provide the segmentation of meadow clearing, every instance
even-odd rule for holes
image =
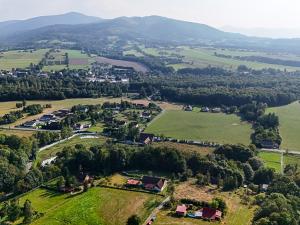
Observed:
[[[280,65],[257,62],[245,61],[236,59],[220,57],[216,56],[215,53],[220,55],[241,56],[259,56],[277,59],[280,59],[300,61],[300,57],[295,55],[289,54],[275,54],[263,52],[242,50],[235,49],[217,48],[212,48],[197,47],[193,48],[185,46],[183,46],[176,48],[169,48],[165,49],[157,48],[147,48],[141,45],[140,48],[144,53],[155,56],[160,56],[162,55],[171,56],[175,54],[179,56],[183,56],[183,63],[177,64],[169,64],[176,70],[188,67],[194,68],[199,67],[215,66],[230,69],[236,69],[240,65],[245,65],[250,68],[255,69],[271,68],[284,70],[285,69],[292,71],[299,69],[299,67],[295,67]],[[132,52],[133,54],[136,52]]]
[[[28,198],[32,203],[33,209],[45,215],[32,223],[34,225],[62,225],[66,224],[71,225],[84,225],[88,224],[111,225],[124,225],[130,215],[137,214],[144,220],[161,199],[161,197],[154,195],[142,193],[111,189],[106,188],[94,187],[83,193],[78,195],[72,196],[68,194],[63,194],[43,189],[38,189],[27,194],[20,198],[20,202],[21,206]]]
[[[52,147],[39,152],[37,158],[38,160],[42,161],[50,158],[56,156],[57,153],[61,151],[65,148],[69,149],[73,147],[78,144],[85,146],[86,148],[90,148],[90,147],[104,144],[107,139],[108,138],[106,138],[102,136],[97,136],[97,138],[84,138],[84,136],[77,136],[73,138],[64,142],[58,144]]]
[[[258,156],[261,158],[267,167],[275,169],[276,172],[280,173],[281,171],[281,155],[280,153],[268,152],[260,152]]]
[[[300,132],[300,104],[298,101],[291,104],[285,106],[279,107],[269,108],[266,113],[274,113],[279,116],[279,120],[280,124],[279,128],[280,134],[283,140],[282,143],[281,148],[286,150],[286,149],[294,151],[300,151],[300,140],[299,136]]]
[[[203,141],[216,142],[222,144],[234,144],[241,143],[246,145],[250,144],[250,136],[252,132],[250,124],[241,121],[239,117],[235,115],[228,115],[221,113],[203,113],[198,111],[188,112],[181,110],[166,110],[146,128],[145,132],[179,139]]]
[[[40,50],[32,51],[14,51],[0,52],[0,70],[10,70],[13,68],[24,68],[29,67],[31,63],[36,64],[37,64],[41,61],[48,49],[38,49]]]

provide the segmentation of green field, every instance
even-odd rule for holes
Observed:
[[[33,52],[28,51],[24,52],[25,51],[9,51],[0,53],[0,69],[5,70],[10,70],[13,68],[19,68],[23,69],[29,66],[31,63],[36,64],[40,62],[44,56],[48,49],[39,49],[41,50],[31,51]]]
[[[79,136],[77,136],[72,139],[62,143],[56,145],[48,149],[39,152],[38,157],[39,160],[44,160],[53,157],[59,152],[61,151],[66,147],[68,148],[73,147],[77,144],[81,144],[85,146],[87,148],[105,143],[106,139],[105,137],[100,136],[97,138],[82,138]]]
[[[153,195],[141,193],[95,187],[84,193],[75,196],[71,196],[66,194],[62,194],[42,189],[38,189],[24,196],[20,200],[20,204],[23,204],[26,199],[29,199],[32,203],[33,208],[39,212],[44,213],[44,216],[32,223],[34,225],[89,225],[124,225],[129,217],[134,214],[138,214],[142,219],[146,219],[146,218],[155,205],[156,200],[160,200],[160,197]]]
[[[281,154],[277,153],[267,152],[261,152],[260,151],[259,156],[264,162],[267,167],[275,169],[276,172],[280,173],[281,171]]]
[[[146,128],[146,132],[151,133],[158,135],[165,135],[165,136],[179,139],[194,140],[233,144],[239,143],[246,144],[250,144],[251,129],[251,125],[245,122],[241,122],[240,118],[235,115],[227,115],[222,113],[216,114],[210,113],[194,112],[188,112],[180,110],[170,110],[163,113]]]
[[[271,68],[284,70],[285,69],[292,71],[298,70],[300,67],[292,67],[281,65],[270,64],[258,62],[254,62],[235,59],[229,58],[225,58],[216,56],[215,53],[220,54],[234,56],[261,56],[271,58],[289,60],[296,60],[300,61],[300,57],[295,55],[289,54],[274,54],[263,52],[252,51],[233,49],[210,48],[198,47],[193,48],[185,46],[180,47],[176,48],[167,48],[163,49],[159,48],[145,48],[144,46],[140,46],[141,50],[147,54],[155,56],[160,56],[163,54],[167,56],[177,55],[184,56],[184,63],[178,64],[174,64],[170,65],[175,69],[179,69],[189,67],[201,67],[214,66],[221,67],[229,69],[236,69],[240,65],[245,65],[248,67],[255,69]]]
[[[281,147],[281,148],[296,151],[300,151],[300,140],[299,136],[300,132],[300,106],[299,102],[295,102],[291,104],[286,106],[271,108],[266,111],[269,112],[274,112],[275,114],[279,116],[280,128],[279,126],[280,131],[280,135],[282,136],[283,141]]]

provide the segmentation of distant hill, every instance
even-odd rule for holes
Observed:
[[[0,46],[17,46],[21,47],[28,46],[37,46],[42,40],[45,48],[45,42],[53,40],[60,40],[66,42],[76,43],[81,47],[93,49],[102,49],[112,45],[126,45],[127,41],[137,41],[143,43],[178,44],[199,45],[203,45],[261,50],[276,51],[292,52],[300,54],[300,39],[277,39],[250,37],[236,33],[225,32],[203,24],[182,21],[158,16],[136,17],[121,17],[113,19],[100,19],[95,17],[91,17],[76,13],[70,13],[62,15],[43,17],[39,17],[28,20],[11,22],[11,24],[6,26],[0,25]],[[6,36],[1,37],[1,34],[6,34]]]
[[[96,17],[87,16],[79,13],[73,12],[72,12],[60,15],[46,16],[37,17],[25,20],[16,20],[10,21],[0,22],[0,37],[13,35],[17,35],[21,32],[25,32],[31,30],[37,29],[43,27],[60,24],[72,25],[77,24],[86,24],[93,23],[101,21],[101,19]]]

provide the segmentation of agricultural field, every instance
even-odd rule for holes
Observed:
[[[285,155],[284,158],[284,163],[285,165],[290,164],[294,165],[293,164],[299,165],[298,166],[298,170],[300,170],[300,157],[299,155],[295,155],[289,154],[290,155]]]
[[[166,110],[146,128],[145,132],[179,139],[203,141],[216,142],[222,144],[234,144],[241,143],[246,145],[250,144],[251,129],[251,125],[245,122],[242,122],[238,116],[234,115],[228,115],[221,113],[218,114],[197,112],[196,111],[188,112],[181,110]]]
[[[152,144],[154,145],[152,146],[157,147],[165,147],[172,148],[176,149],[185,153],[191,153],[189,154],[198,153],[202,155],[205,156],[209,154],[213,153],[214,149],[215,148],[206,147],[202,147],[194,145],[184,144],[184,143],[166,142],[156,142]]]
[[[200,201],[211,201],[215,197],[220,197],[225,200],[228,206],[228,212],[224,219],[222,220],[221,224],[232,225],[250,225],[253,217],[255,208],[250,205],[244,204],[241,201],[241,197],[243,194],[243,190],[240,190],[236,193],[225,192],[221,192],[212,187],[198,187],[192,183],[194,181],[187,181],[189,182],[182,183],[177,186],[174,195],[175,199],[184,199],[182,198],[194,199]],[[188,225],[199,225],[220,224],[220,222],[214,222],[204,221],[199,219],[183,218],[173,217],[172,214],[175,211],[165,210],[159,211],[156,221],[152,224],[157,225],[166,225],[164,224],[173,225],[179,225],[183,224]]]
[[[122,60],[111,59],[103,57],[97,57],[95,58],[96,62],[100,63],[109,64],[117,66],[130,67],[134,68],[136,71],[145,73],[146,72],[148,71],[148,68],[147,68],[143,65],[139,63],[135,62],[128,61]]]
[[[39,49],[41,50],[24,51],[18,50],[20,51],[14,51],[0,52],[0,70],[10,70],[13,68],[17,68],[24,69],[30,66],[31,63],[36,64],[37,64],[41,61],[48,49]]]
[[[69,69],[89,69],[92,62],[94,62],[94,59],[86,54],[78,50],[74,50],[62,49],[58,51],[60,52],[51,52],[49,57],[54,61],[64,61],[65,59],[65,54],[68,53],[69,61]],[[61,70],[67,68],[67,65],[63,64],[61,65],[48,65],[43,68],[43,70],[47,72],[50,71]]]
[[[39,152],[38,155],[38,159],[41,161],[48,159],[52,157],[56,156],[57,153],[61,151],[65,148],[69,148],[73,147],[78,144],[84,145],[87,148],[98,145],[100,145],[104,144],[107,139],[105,137],[101,136],[100,136],[96,138],[82,138],[85,136],[78,136],[69,140],[58,144],[52,147]]]
[[[86,192],[78,195],[72,196],[42,189],[38,189],[20,198],[20,204],[23,204],[28,198],[32,203],[33,209],[45,215],[31,224],[35,225],[56,225],[67,224],[71,225],[88,224],[111,225],[124,225],[130,215],[137,214],[144,220],[161,199],[158,196],[149,194],[119,190],[95,187]]]
[[[256,62],[241,60],[230,58],[219,57],[214,54],[216,53],[220,55],[237,56],[245,57],[246,56],[257,56],[270,58],[274,59],[291,60],[300,62],[300,57],[295,55],[289,54],[276,54],[246,50],[232,49],[211,48],[197,47],[194,48],[183,46],[176,48],[147,48],[143,46],[140,46],[140,49],[147,54],[155,56],[170,56],[176,54],[180,56],[184,56],[184,63],[178,64],[174,64],[168,65],[177,70],[183,68],[192,67],[190,68],[201,67],[206,67],[210,65],[230,69],[236,69],[240,65],[245,65],[248,67],[255,69],[271,68],[292,71],[298,70],[300,67],[295,67],[280,65],[264,63],[260,62]]]
[[[0,129],[0,134],[11,135],[15,135],[21,137],[30,137],[36,132],[32,131],[22,130],[4,129]]]
[[[300,104],[298,101],[288,105],[280,107],[270,108],[266,111],[269,113],[273,112],[277,115],[279,116],[279,120],[280,124],[279,128],[281,137],[283,139],[281,147],[283,149],[287,149],[293,151],[300,151],[300,140],[299,136],[300,130]]]
[[[281,155],[280,153],[266,152],[260,152],[259,155],[260,158],[262,159],[266,166],[267,167],[275,169],[276,172],[280,173],[281,171]]]

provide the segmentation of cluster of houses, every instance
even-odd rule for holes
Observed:
[[[202,219],[212,221],[217,220],[221,220],[222,216],[222,212],[219,210],[208,207],[204,207],[199,210],[191,212],[188,213],[188,210],[192,208],[193,205],[189,205],[181,204],[183,205],[178,205],[176,209],[176,215],[180,217],[187,217],[197,219]]]
[[[218,107],[211,108],[204,106],[206,107],[203,107],[199,110],[202,112],[208,112],[217,113],[221,113],[222,111],[222,109]],[[186,111],[193,111],[193,106],[189,105],[187,105],[183,107],[183,110]]]
[[[126,185],[126,187],[133,188],[141,188],[148,191],[157,192],[162,192],[167,186],[167,180],[163,178],[150,176],[144,176],[140,179],[128,179]]]
[[[39,118],[34,120],[28,121],[21,125],[21,127],[35,129],[40,128],[45,125],[47,124],[56,123],[60,121],[67,116],[73,113],[68,109],[62,109],[54,112],[50,114],[45,114],[43,115]]]

